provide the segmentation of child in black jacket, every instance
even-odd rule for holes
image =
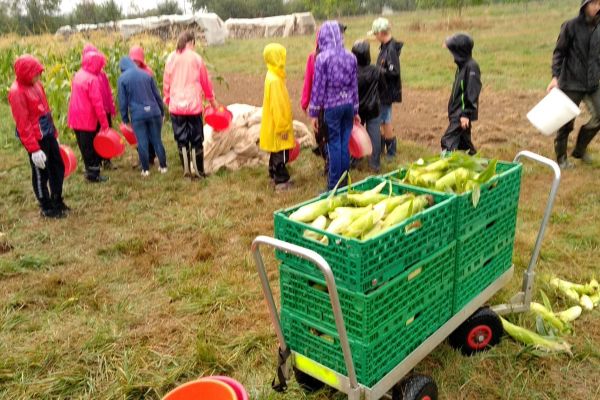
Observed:
[[[380,68],[371,64],[370,46],[367,41],[357,41],[352,48],[352,53],[357,57],[358,71],[357,76],[358,80],[359,100],[359,114],[362,123],[366,128],[372,143],[373,151],[368,163],[370,168],[374,173],[379,173],[380,169],[380,161],[382,142],[381,136],[380,103],[380,90],[385,90],[385,77]]]
[[[472,122],[478,120],[479,98],[482,87],[480,69],[478,64],[472,57],[474,42],[470,35],[459,33],[446,39],[444,46],[451,52],[458,67],[448,106],[449,127],[441,139],[442,150],[447,151],[466,150],[472,155],[476,153],[476,149],[471,139],[471,132]]]

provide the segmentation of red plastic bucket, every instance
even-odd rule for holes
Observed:
[[[350,153],[353,158],[358,159],[368,156],[372,155],[372,145],[371,140],[365,128],[361,124],[355,123],[352,131],[349,143],[349,149]]]
[[[110,159],[118,157],[122,155],[125,151],[125,147],[123,143],[119,134],[115,130],[111,129],[107,129],[98,133],[95,138],[93,144],[95,150],[99,156],[105,159]]]
[[[138,145],[137,144],[137,139],[133,130],[127,125],[123,123],[120,124],[120,129],[121,133],[128,143],[132,146]]]
[[[163,400],[238,400],[237,396],[233,388],[226,383],[219,380],[211,379],[207,378],[207,379],[192,381],[180,386],[173,390],[163,397]]]
[[[230,125],[233,118],[233,114],[226,108],[222,106],[216,109],[212,107],[205,108],[204,116],[205,122],[210,126],[216,131],[222,131],[227,129]]]
[[[301,151],[301,147],[299,142],[296,138],[294,148],[289,151],[289,158],[288,163],[291,163],[295,161],[299,156]]]
[[[77,168],[77,159],[72,149],[68,146],[60,144],[59,148],[61,156],[64,166],[64,177],[66,178],[72,174]]]
[[[237,397],[237,400],[249,400],[249,397],[243,385],[234,379],[229,377],[223,376],[211,376],[213,377],[204,378],[200,380],[211,379],[220,381],[225,383],[231,387],[234,391]]]

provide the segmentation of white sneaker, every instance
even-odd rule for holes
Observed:
[[[166,174],[168,171],[167,167],[159,167],[158,169],[161,174]]]
[[[150,171],[146,170],[145,170],[141,172],[141,176],[144,177],[149,177],[150,173]]]

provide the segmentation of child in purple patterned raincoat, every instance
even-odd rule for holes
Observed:
[[[325,123],[327,124],[329,135],[327,144],[329,160],[328,189],[333,189],[345,171],[350,169],[350,156],[348,147],[354,120],[360,122],[358,115],[359,105],[357,71],[357,60],[353,54],[345,50],[339,25],[337,21],[328,21],[323,24],[319,32],[318,44],[320,52],[316,60],[314,78],[309,113],[317,130],[319,111],[324,110]]]

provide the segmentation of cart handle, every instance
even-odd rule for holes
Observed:
[[[549,223],[553,208],[558,192],[561,176],[561,171],[559,166],[554,161],[530,151],[521,151],[515,157],[514,162],[520,162],[525,158],[544,165],[553,170],[554,177],[550,192],[548,197],[547,204],[528,267],[524,274],[522,291],[515,296],[509,304],[500,305],[493,308],[497,313],[502,315],[510,313],[529,311],[530,305],[533,295],[533,291],[535,274],[535,270],[539,257],[544,236]]]
[[[278,312],[275,303],[262,256],[260,250],[260,245],[265,245],[302,258],[316,265],[323,274],[325,278],[335,319],[336,327],[340,338],[340,342],[347,370],[351,388],[355,391],[358,387],[358,383],[352,357],[347,333],[343,317],[336,284],[331,268],[326,260],[319,254],[311,250],[267,236],[259,236],[253,241],[251,249],[261,281],[263,292],[278,339],[280,343],[281,351],[285,353],[287,350],[287,345],[284,337]]]

